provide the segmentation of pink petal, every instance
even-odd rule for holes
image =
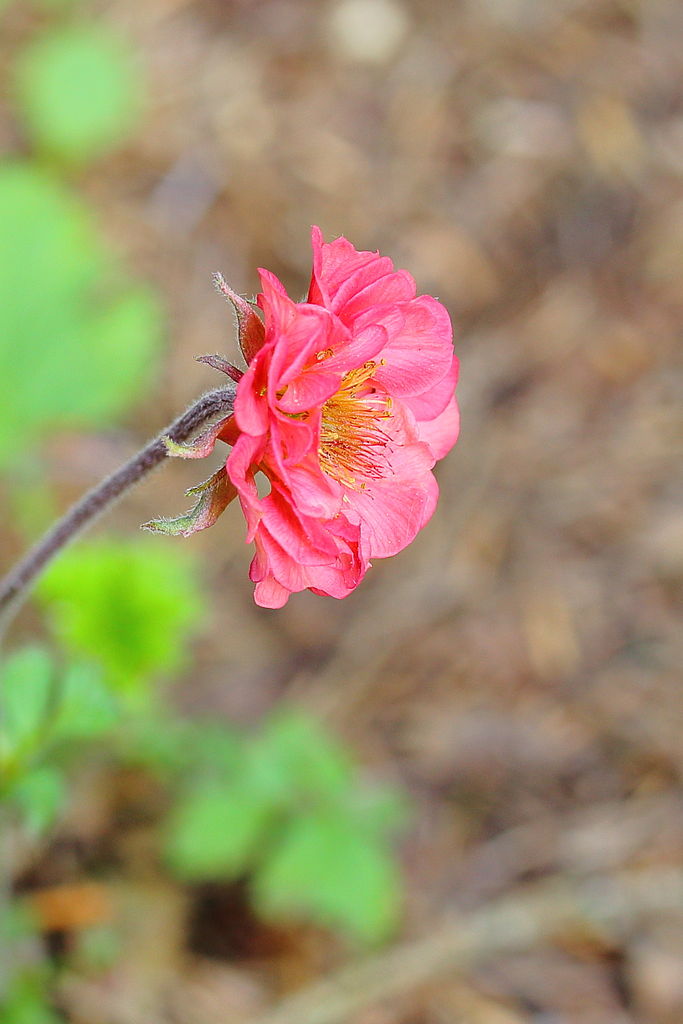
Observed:
[[[260,502],[254,478],[258,463],[263,455],[264,443],[262,439],[253,437],[247,434],[242,434],[236,441],[226,463],[226,467],[229,478],[237,490],[248,527],[247,542],[251,541],[258,526],[262,513]]]
[[[460,421],[460,414],[454,394],[449,403],[443,411],[432,420],[423,421],[418,424],[420,439],[427,444],[436,460],[443,458],[455,444],[459,435]]]
[[[274,538],[263,523],[256,537],[257,551],[250,570],[250,576],[257,584],[255,600],[268,606],[280,606],[286,599],[283,592],[290,593],[312,588],[329,596],[344,597],[359,583],[366,568],[360,564],[351,547],[341,539],[338,543],[338,551],[323,565],[304,565],[299,561]]]
[[[268,302],[272,302],[277,294],[287,297],[287,293],[285,287],[275,274],[268,270],[263,268],[258,268],[258,271],[263,291],[263,295]],[[264,305],[258,300],[258,305],[263,309]],[[256,298],[260,301],[261,294]]]
[[[312,234],[313,258],[313,272],[308,301],[322,305],[334,312],[346,323],[350,322],[368,308],[378,303],[409,300],[415,296],[415,285],[411,276],[405,271],[394,272],[392,261],[376,252],[358,251],[342,236],[330,243],[324,243],[319,229],[314,228]]]
[[[341,383],[341,373],[327,372],[318,367],[314,367],[306,372],[302,373],[288,384],[284,393],[277,400],[278,407],[286,413],[295,414],[312,410],[320,407],[324,402],[338,391]]]
[[[316,452],[297,465],[284,467],[284,481],[292,496],[294,502],[303,514],[329,520],[338,514],[341,508],[343,490],[340,484],[322,472]]]
[[[255,436],[263,435],[268,429],[269,417],[268,404],[263,392],[266,386],[266,380],[265,375],[267,368],[264,358],[265,348],[262,348],[253,361],[238,384],[234,404],[234,412],[237,425],[242,432]]]
[[[315,226],[312,230],[313,269],[308,301],[331,308],[331,303],[344,282],[357,270],[381,259],[378,252],[366,252],[356,250],[351,243],[342,236],[331,243],[325,243],[320,229]]]
[[[414,298],[416,291],[414,279],[407,271],[402,270],[384,275],[376,281],[366,282],[349,296],[347,300],[340,304],[337,313],[341,320],[346,323],[351,323],[365,311],[370,310],[379,305],[410,301]],[[362,283],[362,275],[357,275],[358,284]]]
[[[305,420],[300,419],[294,420],[281,414],[271,425],[272,446],[271,451],[281,474],[286,471],[284,467],[300,463],[311,451],[317,451],[318,443],[318,425],[313,416]]]
[[[316,306],[291,303],[293,310],[279,329],[277,335],[277,343],[274,348],[269,376],[269,382],[278,390],[295,378],[309,365],[314,361],[317,352],[329,348],[332,343],[337,342],[338,335],[345,333],[343,328],[328,311]],[[280,299],[281,305],[291,300]]]
[[[255,602],[258,606],[270,609],[278,609],[284,606],[287,602],[292,592],[279,584],[273,577],[269,577],[257,584],[254,591],[254,598]]]
[[[387,364],[378,366],[375,377],[393,395],[398,396],[422,394],[435,386],[448,374],[453,358],[452,329],[448,313],[442,305],[430,296],[421,296],[399,307],[405,318],[402,327],[394,333],[389,332],[389,341],[380,354]],[[383,323],[381,315],[378,322]]]
[[[348,506],[359,518],[361,531],[368,541],[370,557],[386,557],[396,554],[411,542],[430,516],[435,504],[434,493],[436,483],[432,474],[428,473],[417,484],[399,480],[376,480],[363,491],[347,491]]]
[[[444,378],[427,391],[419,395],[409,396],[403,396],[401,400],[402,404],[410,409],[418,421],[433,419],[443,411],[452,398],[457,381],[459,365],[457,357],[453,354],[451,368]]]
[[[282,489],[281,485],[273,484],[271,493],[262,500],[263,513],[262,525],[287,554],[291,558],[302,565],[314,565],[329,564],[335,560],[338,552],[338,545],[330,531],[325,529],[321,521],[299,515],[292,505],[291,500]]]
[[[358,330],[354,324],[354,334],[342,339],[340,344],[330,348],[330,354],[324,360],[323,364],[326,371],[333,370],[345,373],[357,368],[377,355],[387,344],[388,337],[385,327],[374,323],[370,323]]]

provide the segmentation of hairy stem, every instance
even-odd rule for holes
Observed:
[[[166,459],[168,453],[163,439],[167,437],[176,442],[186,441],[201,426],[221,413],[225,414],[232,411],[235,393],[235,384],[206,393],[124,465],[93,488],[57,521],[0,582],[0,638],[28,594],[33,583],[58,552],[76,537],[127,491]]]

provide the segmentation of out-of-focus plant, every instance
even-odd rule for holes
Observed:
[[[24,823],[32,833],[39,834],[51,825],[62,804],[66,792],[64,765],[74,754],[74,744],[99,736],[114,725],[119,716],[117,705],[95,665],[75,662],[60,670],[46,651],[39,647],[28,647],[15,652],[0,665],[0,798],[15,807]]]
[[[203,606],[198,589],[194,562],[179,550],[169,560],[168,553],[143,542],[109,538],[81,544],[52,565],[40,583],[38,594],[55,637],[62,648],[77,658],[86,657],[95,660],[102,668],[107,684],[136,703],[146,703],[152,693],[152,684],[161,677],[180,670],[185,656],[187,635],[202,617]]]
[[[41,946],[37,924],[26,907],[18,903],[11,903],[0,915],[0,948],[3,952],[3,967],[8,974],[4,992],[0,990],[0,1007],[3,1021],[13,1024],[60,1024],[60,1019],[49,1006],[49,989],[54,977],[54,971],[41,952]]]
[[[87,742],[111,730],[120,721],[124,712],[151,710],[155,683],[164,675],[178,669],[187,646],[188,636],[201,617],[202,607],[191,566],[185,558],[166,558],[140,544],[101,540],[67,554],[45,577],[40,591],[48,620],[52,623],[60,646],[70,657],[62,668],[42,647],[26,647],[15,652],[0,663],[0,798],[10,801],[33,832],[39,833],[51,824],[65,795],[65,769]]]
[[[91,211],[62,179],[68,168],[80,168],[117,146],[135,125],[142,93],[130,48],[111,26],[100,26],[70,10],[75,4],[44,0],[38,5],[54,11],[55,17],[28,39],[7,71],[18,123],[29,144],[29,156],[0,161],[0,378],[3,382],[3,400],[0,412],[0,466],[14,465],[29,442],[42,439],[55,428],[110,424],[138,400],[150,383],[160,345],[163,319],[159,299],[147,285],[132,281],[102,239]],[[71,11],[68,20],[59,17]]]
[[[63,178],[118,145],[134,125],[142,94],[129,47],[112,31],[80,18],[72,0],[42,0],[34,5],[54,15],[26,43],[3,73],[6,94],[14,100],[17,122],[29,152],[0,160],[0,378],[4,382],[0,414],[0,469],[6,470],[5,489],[23,492],[13,503],[23,527],[32,532],[51,500],[46,475],[38,470],[36,445],[57,429],[112,424],[144,394],[152,376],[162,334],[162,306],[151,288],[130,278],[102,238],[93,215]],[[21,649],[0,660],[0,844],[7,842],[8,828],[17,827],[36,841],[47,834],[68,796],[69,770],[88,744],[112,734],[122,718],[115,685],[129,668],[129,689],[150,689],[151,680],[177,666],[194,611],[187,559],[166,558],[163,573],[153,552],[146,563],[132,551],[127,554],[131,600],[121,605],[122,629],[140,617],[149,641],[136,640],[126,665],[110,644],[104,651],[101,617],[116,588],[103,541],[86,580],[73,575],[87,570],[65,558],[50,581],[59,597],[42,599],[56,630],[64,623],[64,646],[74,657],[66,659],[37,646]],[[51,973],[33,924],[5,891],[10,879],[0,876],[0,1019],[17,1024],[55,1024],[48,993]],[[189,612],[173,619],[174,638],[164,644],[151,626],[157,614],[165,611],[165,593],[179,593],[175,566],[189,600]],[[88,622],[68,611],[76,589],[85,583],[102,598],[91,604]],[[149,605],[154,580],[162,588],[159,602]],[[2,872],[9,869],[2,851]],[[121,632],[120,649],[128,642]],[[97,648],[104,656],[87,655]]]
[[[168,862],[181,877],[193,880],[248,878],[255,906],[264,916],[277,919],[301,918],[336,928],[356,941],[373,943],[387,937],[397,925],[402,889],[388,839],[405,817],[405,803],[397,790],[364,784],[347,749],[338,742],[312,717],[296,710],[273,714],[256,734],[248,738],[222,731],[207,745],[207,736],[199,732],[196,757],[189,773],[184,773],[181,794],[168,822],[166,850]],[[201,746],[211,755],[201,757]]]
[[[31,439],[39,439],[56,427],[109,424],[141,396],[149,383],[161,337],[161,314],[158,300],[146,285],[130,284],[108,255],[96,232],[91,215],[59,182],[37,167],[25,162],[0,165],[0,353],[0,376],[3,382],[3,401],[0,408],[0,463],[6,466],[21,457]]]
[[[14,72],[16,100],[25,128],[39,152],[67,163],[82,164],[105,153],[124,139],[136,123],[141,94],[130,49],[111,29],[86,22],[75,22],[51,28],[33,39],[19,55]]]

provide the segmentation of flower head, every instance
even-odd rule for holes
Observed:
[[[457,372],[449,317],[443,305],[428,295],[416,296],[415,282],[406,271],[395,271],[390,259],[371,252],[359,252],[343,237],[325,244],[318,228],[313,229],[313,271],[307,302],[292,302],[279,280],[267,270],[260,270],[262,290],[256,299],[265,319],[261,330],[244,310],[240,325],[248,367],[238,384],[233,421],[221,436],[233,442],[226,473],[239,498],[256,551],[250,572],[258,605],[282,607],[291,593],[306,589],[340,598],[351,592],[364,577],[373,557],[392,556],[407,545],[432,516],[439,490],[431,469],[458,439],[458,413],[454,395]],[[270,493],[261,497],[254,478],[259,470],[270,480]]]
[[[187,536],[211,525],[234,498],[238,496],[247,522],[247,540],[257,548],[250,570],[258,605],[274,608],[284,605],[292,593],[306,589],[341,599],[361,582],[374,557],[387,557],[401,551],[430,520],[439,492],[431,468],[455,444],[460,422],[454,394],[458,363],[453,351],[451,323],[444,307],[433,297],[416,294],[415,282],[406,271],[395,271],[391,259],[355,249],[344,237],[325,244],[318,228],[313,228],[313,273],[306,302],[291,301],[280,281],[268,270],[260,270],[262,290],[257,299],[263,319],[218,276],[219,287],[235,307],[246,371],[239,370],[218,356],[199,357],[237,382],[234,412],[206,429],[187,445],[167,440],[168,454],[197,459],[210,454],[218,438],[232,446],[226,465],[188,493],[198,498],[193,510],[174,519],[159,519],[145,525],[158,532]],[[256,474],[267,477],[269,493],[258,493]]]

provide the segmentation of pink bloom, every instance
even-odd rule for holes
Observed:
[[[261,269],[262,291],[256,299],[264,315],[265,332],[241,299],[240,333],[249,367],[238,383],[233,422],[222,437],[234,444],[227,461],[227,474],[239,497],[256,550],[250,571],[257,604],[273,608],[283,606],[291,593],[305,589],[339,598],[348,595],[363,578],[373,558],[393,555],[408,545],[433,514],[439,491],[431,468],[457,441],[459,419],[454,394],[457,372],[450,320],[444,307],[431,296],[417,296],[413,279],[406,271],[395,271],[390,259],[371,252],[359,252],[343,237],[324,244],[320,231],[313,228],[313,273],[307,301],[294,303],[276,276]],[[259,470],[270,480],[270,493],[259,497],[254,476]]]

